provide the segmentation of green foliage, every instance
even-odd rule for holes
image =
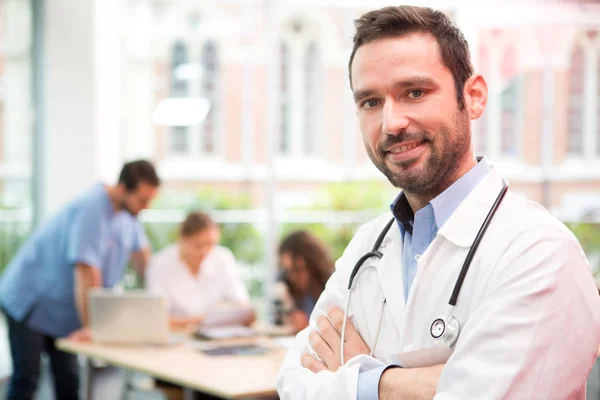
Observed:
[[[570,223],[566,225],[573,233],[576,236],[589,259],[592,270],[597,278],[600,279],[600,224],[584,223]]]
[[[386,211],[394,196],[394,189],[388,184],[384,182],[374,181],[367,181],[365,182],[351,182],[335,183],[327,185],[323,191],[317,195],[317,199],[314,205],[311,209],[318,210],[349,211],[367,211],[382,212]]]
[[[251,203],[248,197],[243,195],[232,195],[225,191],[204,189],[192,195],[172,195],[166,194],[157,201],[153,207],[155,209],[177,209],[184,210],[185,214],[192,211],[203,211],[210,214],[220,210],[246,210],[251,208]],[[261,234],[252,224],[244,223],[220,223],[221,233],[221,244],[231,250],[238,261],[249,264],[254,264],[264,259],[264,247]],[[146,223],[145,228],[154,251],[161,249],[176,240],[179,222],[174,223]]]
[[[11,222],[7,223],[3,223],[0,228],[0,276],[6,267],[28,236],[30,231],[30,224],[27,222]]]
[[[323,191],[318,194],[314,205],[309,209],[324,211],[356,211],[365,212],[365,219],[367,220],[386,211],[395,194],[385,182],[356,182],[336,183],[327,185]],[[300,229],[309,231],[327,244],[334,260],[340,257],[362,222],[354,224],[338,224],[304,223],[284,224],[281,230],[282,238],[291,232]]]
[[[340,257],[358,228],[361,224],[330,225],[315,223],[293,223],[288,224],[284,224],[281,230],[280,237],[282,239],[290,233],[297,230],[305,230],[314,235],[325,243],[330,251],[331,255],[335,261]]]

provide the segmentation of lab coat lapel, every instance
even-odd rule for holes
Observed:
[[[402,332],[403,318],[405,307],[403,288],[402,259],[402,239],[397,227],[395,227],[394,234],[387,243],[385,249],[383,249],[383,256],[378,267],[378,271],[383,292],[387,300],[386,306],[392,314],[394,322],[399,332]]]

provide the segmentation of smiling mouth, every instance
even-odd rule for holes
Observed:
[[[400,154],[411,150],[425,143],[425,141],[420,141],[418,142],[414,142],[404,145],[396,147],[388,151],[388,153],[395,154]]]

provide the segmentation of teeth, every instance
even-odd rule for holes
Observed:
[[[394,148],[394,149],[390,151],[393,154],[399,154],[413,149],[422,143],[420,142],[416,143],[414,143],[410,145],[408,145],[402,146],[398,148]]]

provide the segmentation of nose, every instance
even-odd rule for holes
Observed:
[[[382,118],[383,118],[382,125],[382,133],[389,135],[396,135],[408,128],[409,120],[406,115],[406,114],[402,109],[402,105],[395,101],[391,99],[385,101],[383,109]]]

